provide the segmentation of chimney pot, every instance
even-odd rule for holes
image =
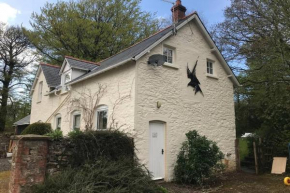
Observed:
[[[182,5],[181,0],[176,0],[176,1],[175,5],[171,8],[172,14],[173,23],[174,22],[178,23],[177,22],[185,17],[185,13],[187,9]]]

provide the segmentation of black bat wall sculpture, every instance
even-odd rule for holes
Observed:
[[[201,92],[202,96],[203,94],[203,93],[199,85],[200,85],[200,83],[196,76],[196,68],[198,61],[199,60],[197,60],[194,67],[192,73],[189,69],[187,64],[187,75],[190,80],[191,78],[191,80],[188,84],[187,86],[190,86],[194,88],[195,92],[196,95],[197,92]]]

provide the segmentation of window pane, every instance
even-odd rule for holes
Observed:
[[[65,76],[65,83],[69,82],[70,80],[70,76],[71,75],[67,74]]]
[[[164,55],[165,62],[168,62],[168,57]]]
[[[97,119],[98,117],[97,124],[97,129],[106,129],[107,127],[107,111],[98,111],[97,116],[98,116]]]
[[[164,48],[163,53],[164,56],[167,56],[168,52],[168,49],[166,48]]]
[[[61,118],[59,118],[61,117],[57,118],[57,128],[61,128]]]
[[[40,82],[39,84],[38,97],[38,101],[41,101],[42,99],[42,94],[43,82]]]
[[[173,50],[168,48],[164,48],[163,53],[165,62],[172,63],[173,63]]]
[[[172,57],[172,50],[168,49],[168,56]]]
[[[75,115],[74,118],[74,129],[80,129],[80,115]]]
[[[213,74],[213,63],[208,61],[207,62],[207,73],[209,74]]]

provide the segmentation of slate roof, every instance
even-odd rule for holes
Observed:
[[[13,122],[13,126],[26,125],[30,124],[30,115],[27,116],[14,123]]]
[[[42,63],[40,64],[42,69],[47,83],[49,87],[56,87],[60,85],[61,83],[61,76],[57,73],[59,73],[60,68],[61,67],[48,64]]]
[[[92,75],[107,68],[109,68],[123,61],[133,58],[149,47],[164,36],[165,35],[171,31],[173,31],[173,26],[170,26],[166,28],[137,43],[130,47],[122,51],[115,55],[104,60],[99,62],[100,66],[94,69],[90,72],[79,77],[69,82],[68,84],[70,84],[76,81]],[[191,16],[197,13],[195,12],[191,14],[180,20],[179,21],[176,25],[176,27],[180,25],[188,19]]]
[[[88,72],[74,79],[66,84],[72,84],[83,79],[85,79],[95,75],[104,70],[110,69],[118,65],[123,62],[133,59],[137,56],[155,43],[166,35],[173,31],[173,25],[166,28],[137,43],[130,47],[98,63],[93,62],[89,61],[83,60],[69,56],[65,56],[65,58],[69,64],[72,68],[81,69]],[[43,66],[44,72],[47,82],[50,87],[58,87],[61,83],[61,78],[59,74],[59,67],[49,65]],[[187,21],[190,16],[197,15],[196,11],[195,13],[190,14],[179,21],[176,25],[177,27]]]
[[[100,64],[89,61],[83,60],[69,56],[65,56],[65,58],[71,67],[74,68],[86,70],[91,70],[99,66],[99,65]]]

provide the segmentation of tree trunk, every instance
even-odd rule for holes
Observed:
[[[0,132],[3,131],[4,131],[6,124],[7,109],[7,105],[9,89],[9,82],[4,82],[2,91],[1,96],[2,98],[0,110]]]

